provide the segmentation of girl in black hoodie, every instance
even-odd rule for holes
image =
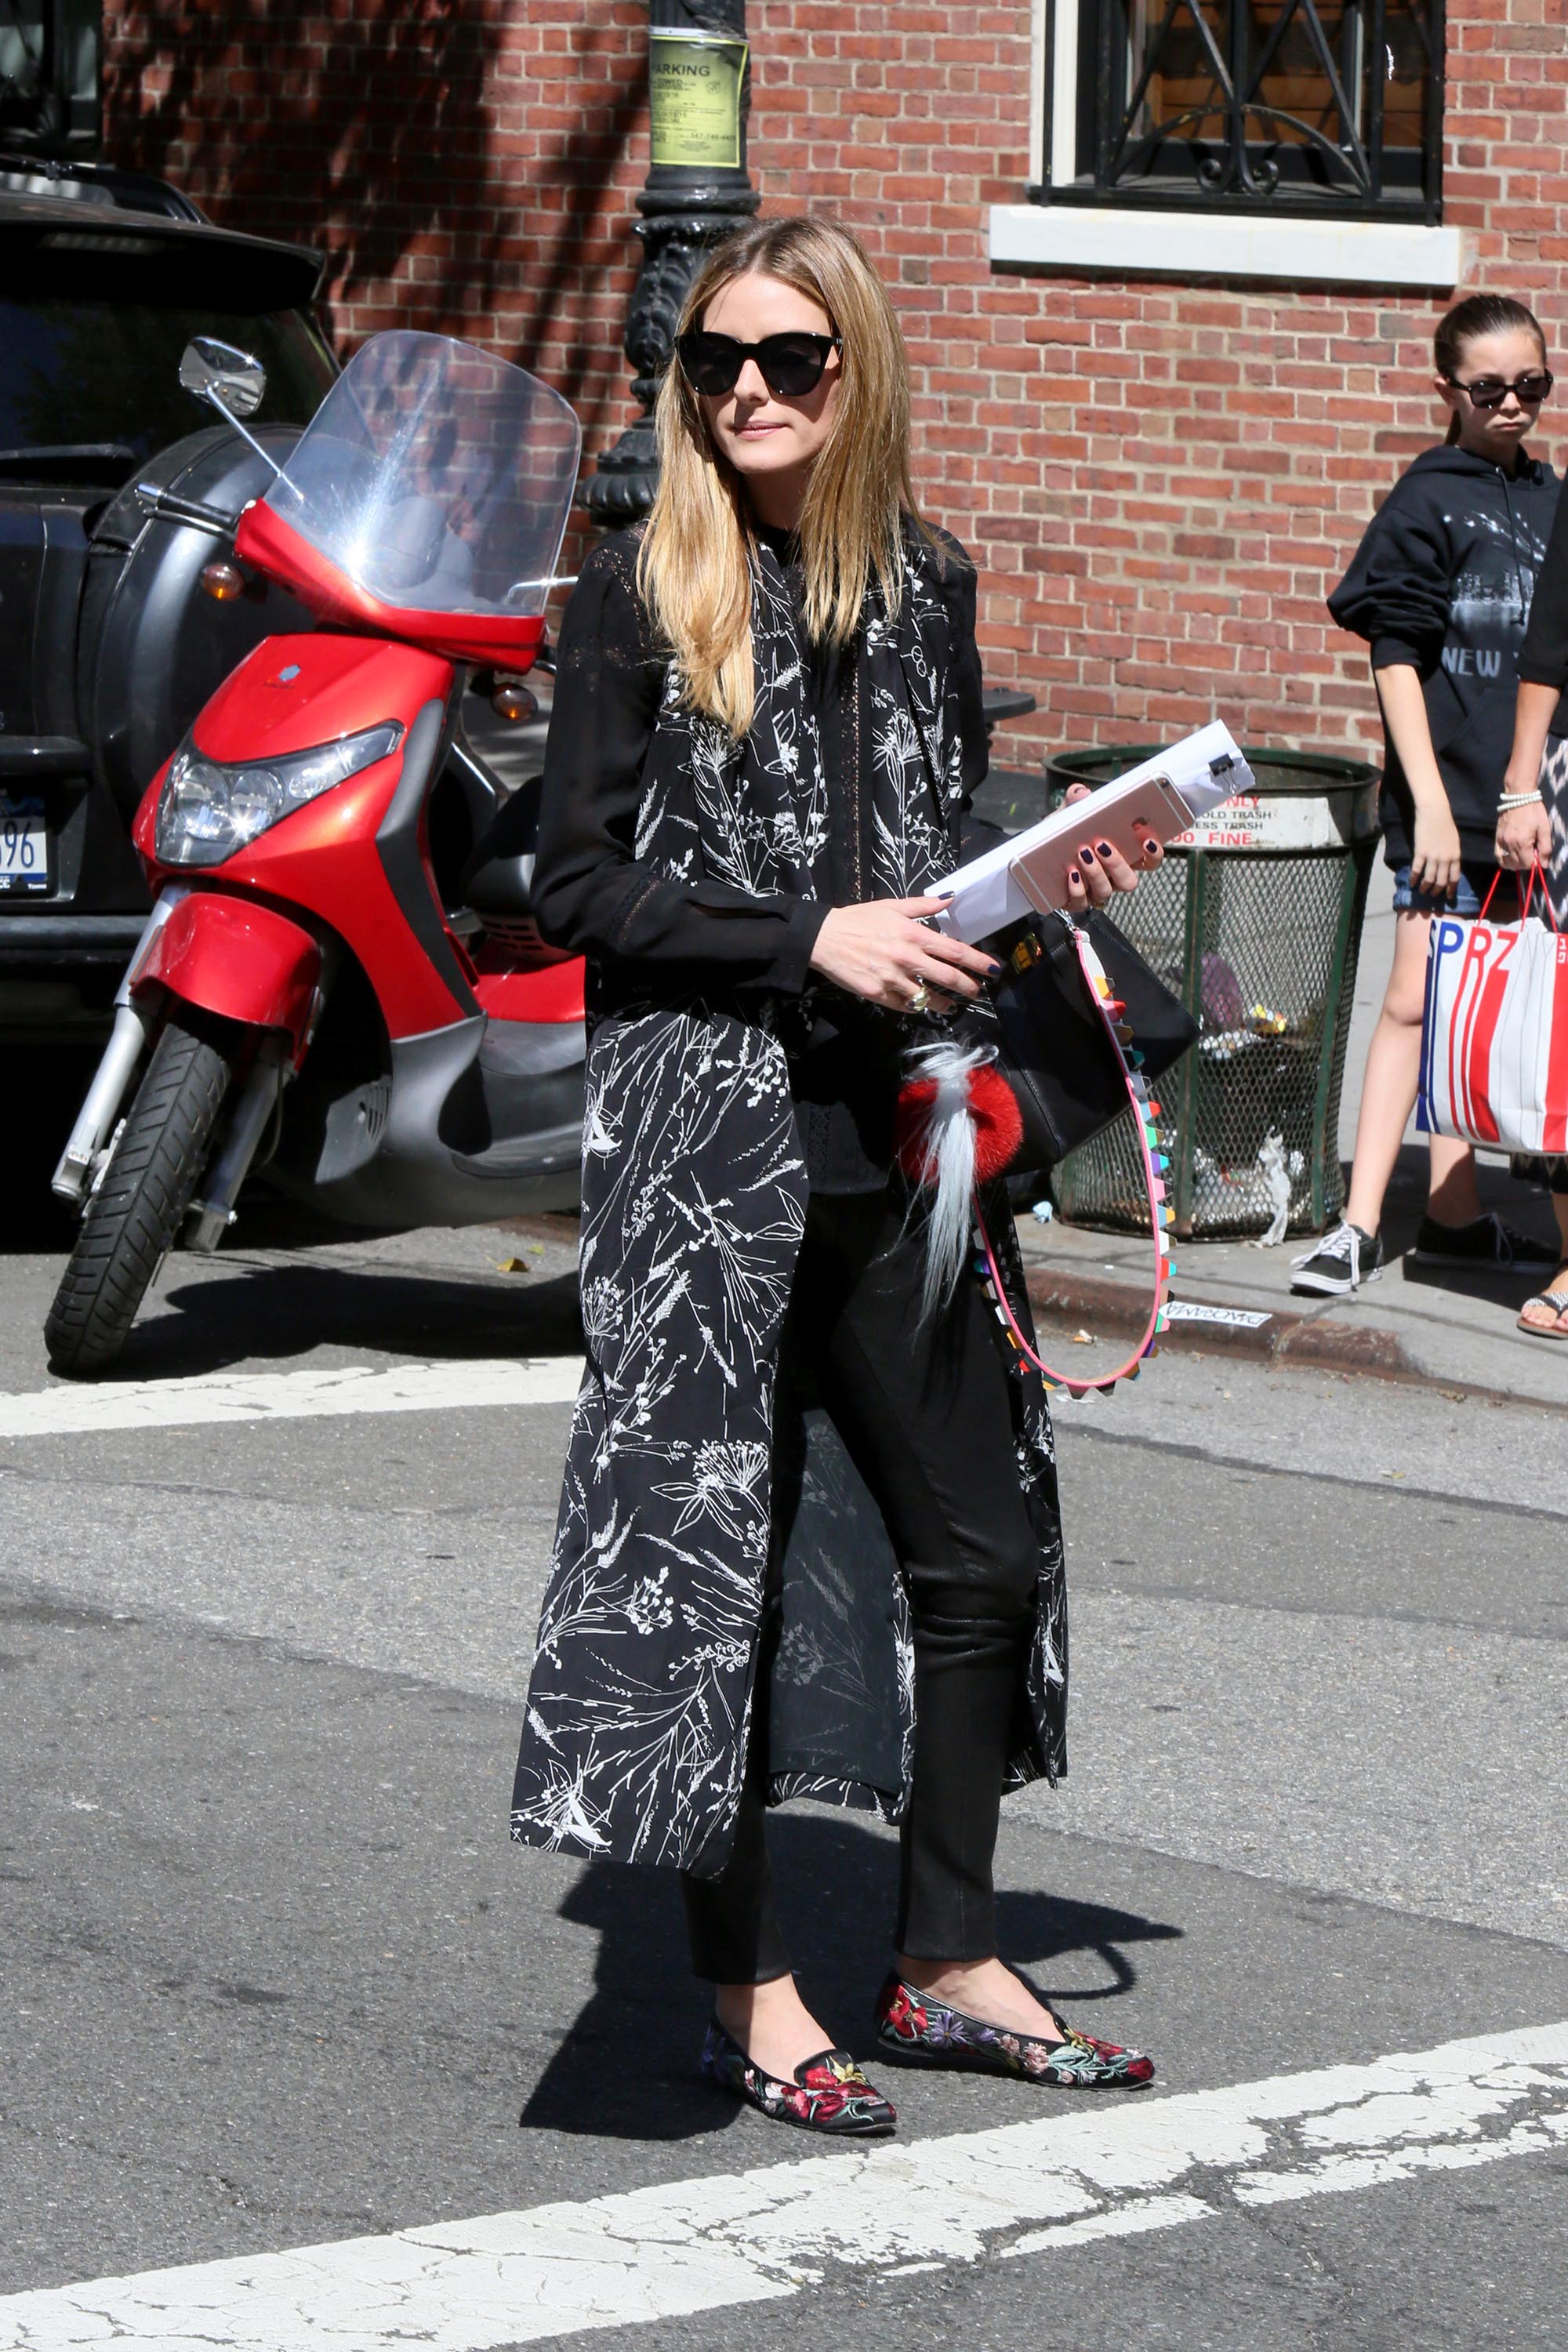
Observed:
[[[1382,1202],[1416,1096],[1428,930],[1434,912],[1478,915],[1498,871],[1493,845],[1500,784],[1510,750],[1519,653],[1561,486],[1550,468],[1522,446],[1552,387],[1542,329],[1526,307],[1504,297],[1472,296],[1447,313],[1435,336],[1436,391],[1451,413],[1447,444],[1423,453],[1402,477],[1367,529],[1347,576],[1327,601],[1337,621],[1368,641],[1385,730],[1385,761],[1381,809],[1387,862],[1395,869],[1396,938],[1393,971],[1368,1056],[1345,1221],[1294,1267],[1293,1288],[1322,1294],[1350,1291],[1380,1273]],[[1429,1202],[1412,1253],[1417,1261],[1489,1270],[1556,1264],[1552,1251],[1481,1211],[1469,1147],[1432,1137]],[[1517,911],[1510,877],[1504,877],[1491,911],[1504,920]]]

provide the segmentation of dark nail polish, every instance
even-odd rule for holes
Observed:
[[[1093,853],[1088,847],[1082,847],[1080,851],[1080,860],[1083,865],[1092,866],[1096,862]]]
[[[1100,842],[1097,845],[1100,856],[1108,859],[1112,853],[1112,845],[1108,842]]]
[[[937,894],[943,902],[951,900],[956,894],[951,890]]]
[[[1077,868],[1069,868],[1067,877],[1068,884],[1077,887],[1081,882],[1081,876]]]
[[[994,977],[1000,976],[1004,967],[999,961],[993,960],[988,964],[986,968],[990,976]]]

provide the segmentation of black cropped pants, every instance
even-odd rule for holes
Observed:
[[[1033,1622],[1038,1550],[1020,1488],[1005,1360],[990,1308],[973,1280],[963,1278],[952,1305],[930,1325],[918,1319],[922,1244],[917,1225],[905,1230],[902,1197],[895,1193],[812,1198],[784,1338],[780,1379],[805,1370],[882,1513],[909,1593],[914,1648],[916,1732],[910,1803],[903,1824],[895,1948],[913,1958],[979,1960],[995,1953],[992,1868],[1004,1773],[1016,1734],[1025,1654]],[[790,1959],[775,1913],[765,1836],[767,1655],[762,1658],[747,1777],[731,1856],[717,1877],[681,1876],[697,1975],[722,1983],[762,1983],[789,1972]]]

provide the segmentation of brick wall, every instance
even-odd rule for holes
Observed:
[[[472,337],[543,376],[576,404],[592,449],[603,445],[628,413],[620,343],[637,258],[626,228],[646,164],[646,11],[633,0],[340,0],[312,8],[283,0],[207,0],[202,10],[113,5],[105,12],[106,154],[171,176],[224,224],[314,244],[328,253],[327,318],[344,352],[368,333],[396,323]]]
[[[1377,739],[1363,657],[1330,624],[1321,604],[1381,492],[1444,422],[1427,390],[1430,330],[1450,298],[997,276],[986,262],[986,205],[1020,197],[1028,173],[1029,0],[952,9],[855,0],[750,0],[754,62],[752,170],[768,212],[828,207],[863,234],[889,281],[914,362],[920,478],[929,509],[966,541],[983,568],[982,630],[990,677],[1035,690],[1044,714],[1005,738],[1012,760],[1029,748],[1163,734],[1218,713],[1250,740],[1357,748]],[[226,221],[321,242],[331,254],[331,316],[345,341],[395,320],[472,334],[546,376],[578,404],[594,451],[631,415],[618,346],[636,258],[628,226],[646,161],[645,12],[628,0],[421,0],[399,9],[350,0],[316,11],[211,0],[200,15],[110,9],[108,118],[110,157],[169,172]],[[1561,156],[1568,66],[1554,0],[1450,0],[1445,218],[1467,230],[1465,284],[1515,291],[1535,306],[1555,344],[1568,329],[1568,168]]]

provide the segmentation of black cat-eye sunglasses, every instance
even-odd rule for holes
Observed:
[[[1465,392],[1478,409],[1489,410],[1500,407],[1511,391],[1521,404],[1536,404],[1551,395],[1554,380],[1551,371],[1542,369],[1521,375],[1511,384],[1501,378],[1479,377],[1467,384],[1452,374],[1446,379],[1455,388]]]
[[[695,391],[706,397],[724,396],[733,389],[748,359],[754,360],[770,392],[778,398],[801,397],[814,390],[822,379],[831,352],[842,349],[842,337],[800,331],[777,333],[748,344],[720,333],[693,329],[679,340],[678,352],[681,370]]]

